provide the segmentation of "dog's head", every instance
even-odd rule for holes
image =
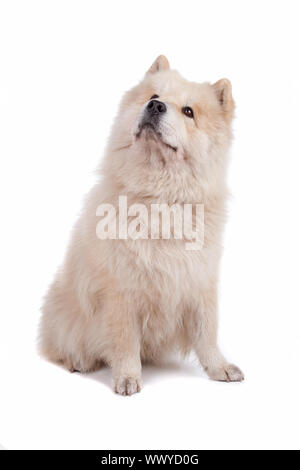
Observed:
[[[204,158],[212,147],[216,145],[221,138],[223,144],[224,135],[228,134],[228,126],[233,115],[234,103],[232,97],[230,81],[223,79],[212,85],[206,83],[202,84],[190,82],[184,79],[175,71],[170,70],[168,60],[163,56],[159,56],[149,70],[144,80],[138,88],[134,90],[134,94],[142,105],[133,128],[134,136],[141,146],[146,142],[151,145],[153,151],[157,145],[163,153],[168,150],[170,154],[178,152],[177,159]]]
[[[166,171],[176,167],[176,171],[181,168],[184,172],[187,167],[192,168],[194,173],[200,170],[205,173],[205,167],[222,161],[227,152],[231,139],[231,123],[234,111],[234,103],[229,80],[225,79],[220,80],[214,84],[205,83],[201,84],[185,80],[178,72],[170,69],[168,60],[163,56],[159,56],[148,70],[140,84],[125,94],[113,131],[113,150],[131,150],[128,154],[129,164],[133,168],[138,163],[147,163],[149,168],[162,168]]]

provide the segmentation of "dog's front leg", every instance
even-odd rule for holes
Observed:
[[[137,315],[136,308],[127,298],[121,295],[117,295],[111,302],[111,311],[109,321],[109,336],[110,348],[109,361],[112,368],[114,387],[115,392],[124,395],[131,395],[140,391],[141,387],[141,370],[140,347],[140,334]]]
[[[244,376],[242,372],[237,366],[228,363],[220,351],[217,342],[217,329],[218,325],[217,312],[218,305],[217,292],[217,282],[212,282],[209,288],[201,293],[202,297],[201,307],[198,312],[197,317],[197,334],[194,340],[195,342],[195,350],[201,364],[211,379],[219,381],[234,382],[243,380]]]

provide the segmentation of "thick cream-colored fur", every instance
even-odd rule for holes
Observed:
[[[109,141],[99,181],[90,192],[80,218],[75,226],[65,260],[48,292],[44,303],[40,329],[40,349],[51,360],[63,363],[70,370],[89,371],[105,363],[112,367],[115,391],[122,394],[131,394],[141,389],[141,364],[145,361],[159,361],[173,351],[187,352],[194,350],[208,375],[215,380],[240,381],[244,377],[238,367],[228,364],[217,347],[217,291],[222,232],[226,214],[225,205],[227,196],[226,175],[228,155],[231,139],[231,125],[234,109],[230,82],[224,79],[213,85],[188,82],[175,71],[170,70],[168,60],[161,55],[151,67],[140,84],[124,95]],[[99,240],[96,235],[97,207],[104,202],[117,205],[119,195],[128,196],[128,204],[143,203],[148,207],[152,203],[203,203],[205,218],[204,247],[199,251],[186,251],[184,240]],[[146,105],[155,93],[167,106],[168,110],[162,122],[160,138],[146,131],[137,138],[140,119]],[[183,106],[190,106],[194,112],[194,119],[187,118],[182,112]]]

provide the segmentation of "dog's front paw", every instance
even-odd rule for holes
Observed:
[[[123,375],[123,376],[116,378],[114,382],[114,392],[125,396],[129,396],[135,393],[136,393],[140,392],[141,388],[141,379],[140,377],[136,377]]]
[[[242,382],[244,379],[244,375],[242,371],[236,366],[232,364],[228,364],[219,368],[207,370],[207,372],[209,376],[212,380],[218,381],[229,382]]]

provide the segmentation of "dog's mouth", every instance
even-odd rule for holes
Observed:
[[[140,125],[137,133],[136,134],[136,138],[139,139],[144,131],[147,133],[147,137],[153,137],[161,142],[165,147],[170,149],[175,152],[177,152],[177,147],[171,145],[163,140],[161,132],[150,122],[144,122],[144,123]]]

